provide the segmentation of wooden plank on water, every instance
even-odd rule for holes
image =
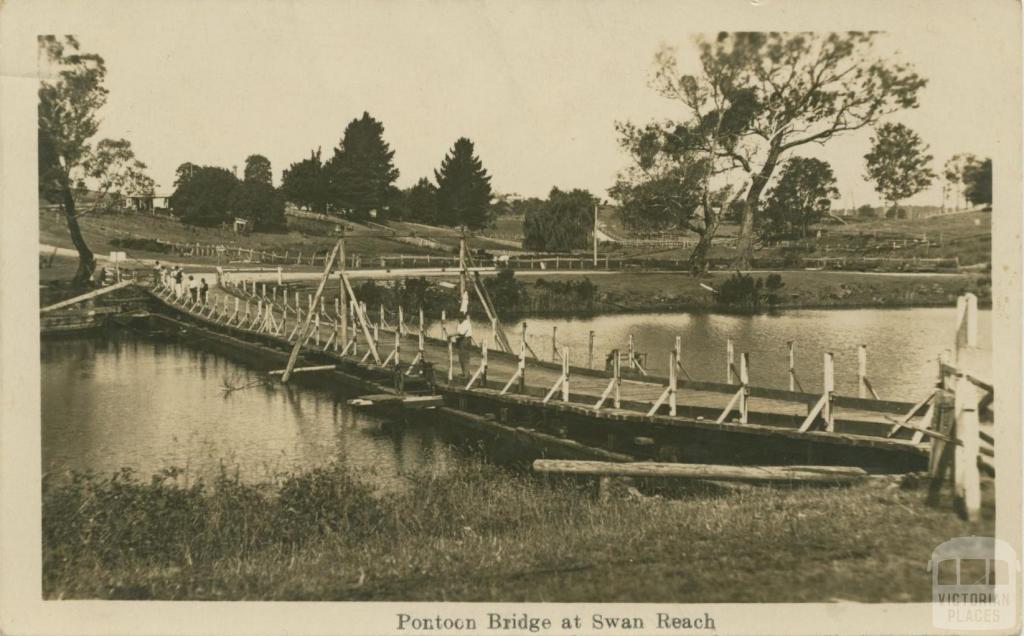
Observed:
[[[645,462],[615,463],[611,462],[541,459],[533,461],[533,470],[540,473],[647,478],[711,479],[724,481],[840,483],[859,481],[867,477],[867,472],[857,467],[827,466],[743,466],[712,464],[696,464]]]
[[[332,371],[336,369],[336,365],[330,364],[332,365],[321,365],[292,368],[291,373],[304,373],[324,371]],[[286,369],[270,370],[267,375],[283,375]]]
[[[406,408],[429,408],[443,405],[443,398],[438,395],[409,395],[387,394],[373,394],[347,400],[348,405],[356,407],[372,407],[395,406]]]
[[[77,296],[67,300],[56,303],[40,309],[40,313],[44,313],[72,305],[101,296],[108,293],[128,286],[134,284],[134,280],[127,280]]]

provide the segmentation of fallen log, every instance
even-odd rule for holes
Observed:
[[[807,482],[828,483],[860,481],[867,476],[866,470],[856,467],[821,466],[735,466],[731,465],[637,462],[620,463],[593,461],[538,459],[533,462],[533,470],[540,473],[588,475],[603,477],[680,478],[729,481],[768,482]]]

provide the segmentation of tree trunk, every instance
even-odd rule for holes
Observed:
[[[76,216],[76,209],[74,199],[69,187],[65,186],[62,190],[62,205],[72,242],[79,254],[79,265],[72,282],[76,286],[87,286],[92,277],[96,263],[93,253],[84,241]]]
[[[704,230],[701,234],[697,244],[692,251],[688,261],[688,266],[692,277],[700,277],[707,273],[708,266],[707,259],[707,255],[711,247],[714,236],[720,223],[721,215],[708,205],[704,212]]]
[[[739,234],[737,240],[737,251],[734,263],[734,267],[738,270],[749,270],[753,260],[754,216],[758,210],[760,198],[774,170],[782,151],[778,143],[773,142],[765,162],[760,171],[752,176],[752,180],[746,196],[742,214]]]
[[[696,278],[702,276],[707,273],[708,266],[707,259],[707,255],[712,244],[713,232],[706,232],[701,235],[688,260],[688,265],[691,276]]]

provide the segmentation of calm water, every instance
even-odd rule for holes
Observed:
[[[727,338],[733,339],[737,360],[740,352],[749,352],[751,384],[788,389],[788,341],[795,341],[797,376],[805,390],[814,391],[821,389],[823,353],[833,352],[837,392],[857,395],[857,346],[864,343],[868,348],[868,378],[883,399],[911,401],[926,394],[937,376],[937,359],[942,350],[952,347],[956,308],[912,308],[908,309],[791,310],[779,315],[742,316],[738,315],[665,313],[615,315],[581,319],[526,319],[529,344],[542,359],[551,360],[552,327],[557,327],[558,346],[568,346],[573,365],[587,366],[589,331],[595,331],[594,366],[603,366],[604,355],[616,347],[625,352],[630,332],[634,335],[635,351],[648,353],[648,365],[656,375],[667,376],[668,357],[676,336],[682,337],[684,367],[694,380],[725,381]],[[979,347],[991,351],[991,310],[979,311]],[[511,345],[518,352],[522,321],[506,327]],[[475,338],[489,337],[490,326],[482,323],[474,326]],[[428,326],[429,333],[440,334],[439,323]],[[990,378],[990,369],[976,369]],[[455,326],[451,321],[447,329],[451,333]]]
[[[401,488],[411,470],[425,468],[442,470],[460,457],[433,428],[423,425],[386,426],[381,419],[345,406],[347,396],[318,389],[258,386],[224,395],[224,380],[236,386],[259,378],[257,373],[215,354],[177,344],[161,343],[127,336],[54,340],[42,342],[42,434],[44,470],[56,473],[72,470],[108,473],[127,465],[145,476],[168,466],[187,467],[191,475],[211,477],[223,463],[249,480],[262,480],[281,472],[312,467],[340,459],[386,489]],[[616,346],[624,348],[629,334],[633,333],[638,351],[648,352],[652,369],[662,375],[676,334],[683,338],[685,368],[695,380],[724,380],[726,338],[732,337],[737,352],[750,351],[752,384],[786,388],[787,340],[797,341],[797,370],[805,391],[820,389],[822,352],[834,352],[838,391],[856,395],[856,346],[862,342],[869,347],[868,375],[881,397],[909,401],[924,396],[935,379],[937,355],[952,342],[953,308],[886,310],[792,311],[780,316],[731,316],[708,314],[638,314],[573,320],[528,319],[531,346],[543,357],[550,359],[552,326],[558,326],[558,343],[570,345],[574,364],[586,364],[588,331],[595,330],[595,360]],[[990,311],[980,312],[980,346],[991,349]],[[488,332],[483,324],[475,326],[477,338]],[[518,347],[518,325],[509,338]]]
[[[225,379],[236,386],[258,379],[260,374],[214,354],[176,344],[160,343],[127,336],[42,341],[42,441],[44,470],[60,474],[70,470],[110,473],[122,466],[132,467],[144,477],[167,466],[187,467],[190,475],[212,477],[222,463],[249,481],[260,481],[285,471],[314,467],[339,459],[386,489],[401,487],[406,473],[417,468],[443,469],[453,459],[454,451],[427,426],[385,427],[381,419],[346,406],[346,395],[306,387],[260,386],[226,394],[222,389]]]

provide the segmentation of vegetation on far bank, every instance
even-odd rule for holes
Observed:
[[[381,495],[337,465],[280,477],[275,483],[249,485],[226,472],[212,483],[186,483],[180,471],[169,470],[142,481],[126,471],[110,477],[82,477],[43,485],[43,592],[46,598],[316,600],[681,602],[926,601],[931,591],[927,564],[932,548],[951,537],[992,532],[992,508],[987,508],[981,526],[969,526],[947,507],[924,506],[924,491],[874,484],[845,488],[759,488],[728,491],[693,485],[670,496],[645,496],[623,489],[606,501],[595,499],[591,483],[542,478],[468,458],[439,473],[409,474],[407,490]]]
[[[836,308],[954,306],[959,295],[968,292],[976,294],[983,306],[991,303],[991,279],[986,275],[911,275],[844,272],[790,271],[751,275],[728,272],[715,272],[696,280],[683,273],[628,271],[590,276],[555,274],[540,277],[504,270],[497,275],[482,278],[501,317],[507,319],[529,315],[557,315],[690,310],[745,313],[802,308]],[[457,292],[434,279],[408,278],[394,281],[362,281],[355,285],[356,295],[372,309],[382,305],[392,310],[400,304],[409,316],[422,306],[427,316],[436,318],[443,309],[451,317],[457,313]],[[475,303],[471,303],[471,312],[480,311],[479,320],[487,319]],[[332,303],[337,290],[328,289],[327,302]],[[307,288],[313,284],[307,281],[301,285]],[[718,292],[709,291],[702,283]]]

